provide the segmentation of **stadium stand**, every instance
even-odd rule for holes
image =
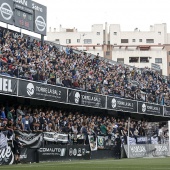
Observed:
[[[8,31],[0,30],[0,74],[3,75],[41,82],[41,83],[50,84],[72,88],[107,95],[144,101],[156,103],[169,105],[169,84],[170,82],[158,73],[148,68],[144,68],[143,70],[133,67],[123,66],[119,64],[114,64],[105,59],[82,52],[76,51],[70,47],[66,47],[65,50],[62,50],[50,42],[46,42],[42,48],[41,42],[28,36],[24,38],[20,36],[13,38],[12,36],[12,32]],[[59,110],[49,110],[49,108],[42,109],[36,109],[18,106],[17,108],[13,106],[9,108],[1,104],[0,115],[0,130],[7,130],[12,134],[12,130],[17,130],[31,132],[42,132],[77,133],[85,133],[89,135],[114,135],[118,131],[121,136],[127,137],[127,119],[120,119],[110,116],[100,116],[84,114],[77,112],[73,114],[73,112],[67,112]],[[161,124],[153,124],[146,121],[132,120],[130,127],[130,136],[146,136],[152,128],[152,135],[156,134],[158,136],[159,129],[162,128]],[[166,129],[164,134],[166,137]]]
[[[13,134],[13,131],[18,130],[24,132],[54,132],[66,134],[82,134],[86,136],[89,135],[93,135],[97,137],[97,135],[103,135],[112,137],[118,132],[124,139],[125,144],[127,143],[128,127],[128,118],[116,118],[112,116],[108,115],[106,116],[102,115],[98,116],[91,114],[77,112],[73,112],[48,108],[44,107],[36,108],[32,108],[27,106],[23,106],[19,105],[15,110],[15,106],[10,106],[12,107],[1,105],[0,110],[1,119],[0,120],[0,131],[8,131],[9,136]],[[147,136],[159,136],[159,131],[162,130],[162,137],[164,141],[167,136],[167,127],[164,126],[164,124],[152,122],[152,123],[144,119],[142,120],[134,120],[132,119],[130,123],[130,137]]]
[[[28,36],[18,36],[14,38],[11,32],[0,29],[0,75],[35,81],[41,83],[48,84],[95,93],[129,99],[169,106],[170,104],[170,94],[169,92],[170,82],[166,77],[161,75],[157,72],[148,68],[141,69],[115,63],[106,59],[79,51],[75,51],[72,47],[59,48],[61,47],[46,41],[42,47],[40,41]],[[160,121],[164,118],[157,117],[160,122],[149,121],[149,117],[142,116],[139,118],[133,118],[133,113],[129,113],[122,115],[110,115],[109,112],[100,114],[96,112],[89,112],[79,108],[79,111],[75,111],[65,108],[64,103],[62,109],[55,107],[48,107],[42,103],[47,101],[42,101],[41,106],[33,106],[30,104],[26,105],[26,100],[21,102],[15,102],[15,95],[11,100],[13,104],[10,104],[1,98],[0,103],[0,132],[5,133],[9,141],[19,132],[21,137],[23,134],[26,143],[28,138],[32,143],[35,141],[28,137],[30,134],[35,136],[43,133],[44,140],[37,140],[43,143],[44,141],[48,144],[54,143],[59,139],[55,136],[61,135],[63,139],[65,134],[68,137],[67,144],[73,144],[73,139],[78,139],[78,135],[83,136],[84,144],[90,144],[90,136],[92,136],[92,143],[101,136],[105,136],[109,146],[113,146],[110,141],[116,141],[116,137],[120,135],[123,144],[127,145],[128,131],[129,126],[129,135],[131,142],[135,139],[137,145],[141,142],[150,143],[154,144],[155,137],[160,144],[167,144],[168,138],[168,131],[167,122]],[[55,142],[51,142],[50,136],[53,132]],[[128,126],[129,114],[131,118]],[[73,135],[72,141],[69,137]],[[48,139],[45,141],[46,134]],[[10,99],[8,95],[6,99]],[[111,148],[106,148],[111,150]]]
[[[99,58],[99,56],[95,56],[81,52],[77,53],[70,47],[66,47],[66,50],[61,50],[50,43],[46,43],[42,46],[38,40],[34,39],[32,40],[28,35],[26,38],[19,36],[13,39],[11,31],[6,32],[0,29],[0,74],[8,76],[37,81],[39,82],[61,86],[83,90],[95,93],[138,100],[165,105],[170,105],[170,95],[169,91],[170,81],[156,71],[149,68],[139,69],[139,68],[123,66],[119,64],[113,64],[107,60]]]

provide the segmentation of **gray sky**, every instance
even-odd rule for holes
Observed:
[[[149,30],[149,26],[155,24],[163,23],[167,23],[168,31],[170,33],[170,1],[168,0],[116,0],[84,0],[86,1],[80,0],[35,0],[36,2],[41,3],[47,7],[47,27],[58,28],[60,24],[65,28],[71,28],[76,27],[80,31],[91,31],[91,25],[96,24],[104,24],[106,21],[110,24],[121,24],[121,30],[126,31],[132,31],[136,28],[138,28],[142,31],[146,31]]]

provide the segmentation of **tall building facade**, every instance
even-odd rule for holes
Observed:
[[[158,65],[161,69],[162,75],[170,76],[170,35],[167,31],[167,26],[165,23],[161,24],[157,24],[150,26],[149,31],[140,31],[137,27],[132,31],[121,31],[120,25],[114,24],[108,25],[106,22],[105,25],[99,24],[92,25],[90,32],[78,32],[78,30],[74,28],[72,29],[68,29],[64,28],[60,25],[58,32],[55,27],[53,30],[50,28],[47,34],[47,39],[61,45],[67,46],[71,46],[79,50],[84,50],[88,52],[96,55],[98,53],[102,57],[113,60],[117,62],[137,67],[141,68],[146,67],[151,67],[152,63]]]

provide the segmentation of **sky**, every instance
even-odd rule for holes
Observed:
[[[91,31],[91,26],[94,24],[103,24],[103,26],[106,21],[109,24],[120,24],[122,31],[133,31],[136,27],[141,31],[149,31],[150,25],[165,23],[167,23],[168,32],[170,33],[170,1],[168,0],[110,0],[78,0],[33,0],[46,6],[47,6],[47,27],[49,30],[49,27],[56,28],[58,29],[60,24],[61,24],[63,28],[76,28],[80,31]]]

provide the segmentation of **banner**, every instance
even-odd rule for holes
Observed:
[[[105,136],[97,136],[97,148],[100,149],[105,149]]]
[[[46,84],[39,83],[27,81],[21,80],[19,80],[19,93],[18,95],[20,96],[32,98],[48,100],[53,101],[66,103],[67,101],[67,89],[65,88],[54,86]]]
[[[37,149],[23,148],[21,148],[21,154],[20,155],[21,163],[25,163],[36,162],[36,158],[37,154],[36,156]]]
[[[90,135],[88,135],[89,143],[91,151],[96,151],[97,149],[97,137],[95,141],[94,136]]]
[[[17,79],[12,78],[10,77],[6,77],[0,76],[0,93],[5,94],[17,95],[17,87],[18,89],[17,84]]]
[[[164,116],[166,116],[170,117],[170,107],[164,106]]]
[[[78,91],[69,89],[68,102],[71,103],[79,105],[83,105],[88,106],[100,108],[106,108],[106,96],[99,95],[94,93],[90,93],[82,91]]]
[[[68,143],[68,134],[62,134],[54,132],[44,132],[43,135],[44,140],[46,141],[55,142]]]
[[[107,97],[107,108],[110,109],[123,111],[127,112],[131,112],[136,113],[137,111],[137,101],[125,99],[126,98],[119,98],[111,97]]]
[[[0,165],[8,165],[13,164],[14,160],[14,156],[10,146],[8,146],[5,148],[0,149]]]
[[[67,145],[49,145],[46,147],[41,148],[38,150],[39,154],[39,160],[42,161],[55,161],[61,158],[62,159],[67,156],[66,149],[67,149]]]
[[[68,148],[67,152],[68,150],[68,158],[71,159],[75,159],[73,158],[77,159],[76,158],[80,159],[81,158],[85,158],[90,159],[90,149],[89,145],[69,145],[67,146]]]
[[[150,147],[149,147],[151,152],[151,156],[155,157],[164,156],[168,156],[169,154],[169,148],[167,144],[158,144],[154,145],[150,145]]]
[[[38,152],[39,152],[39,161],[54,161],[66,159],[90,159],[90,146],[88,145],[49,145],[43,148],[40,148]]]
[[[127,135],[127,141],[129,138],[129,145],[136,145],[136,141],[135,137],[128,137]]]
[[[23,147],[35,148],[39,148],[41,146],[42,138],[42,133],[29,133],[29,134],[21,132],[22,131],[15,131],[15,134],[19,135],[19,141],[25,146]]]
[[[150,144],[151,142],[150,141],[150,137],[141,136],[137,136],[139,137],[136,137],[136,143],[139,144]]]
[[[135,158],[142,157],[146,157],[147,149],[146,150],[146,145],[138,144],[140,145],[130,145],[129,148],[129,158]],[[127,155],[128,155],[128,145],[124,145],[124,148]]]
[[[156,136],[147,137],[143,136],[138,136],[136,137],[129,137],[129,145],[144,144],[158,144],[158,137]]]
[[[163,116],[163,106],[149,103],[138,102],[138,112],[141,113],[145,114],[149,114],[157,116]]]
[[[129,156],[130,158],[145,157],[155,157],[164,156],[168,156],[169,152],[169,149],[167,144],[141,144],[137,145],[130,145],[129,148]],[[124,145],[124,148],[127,155],[128,155],[128,145]]]

